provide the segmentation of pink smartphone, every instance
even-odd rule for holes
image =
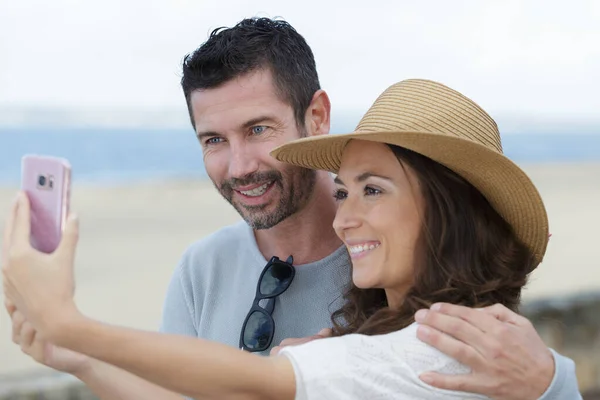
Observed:
[[[31,206],[31,235],[30,240],[33,247],[44,253],[52,253],[59,245],[69,209],[71,177],[71,167],[69,162],[62,158],[38,155],[25,155],[22,159],[22,176],[21,189],[27,193]]]

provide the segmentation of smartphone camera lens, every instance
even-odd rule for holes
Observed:
[[[46,185],[46,177],[42,175],[41,174],[38,178],[38,182],[39,186],[43,186],[42,187]]]

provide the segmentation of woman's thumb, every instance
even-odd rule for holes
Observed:
[[[73,258],[76,248],[78,242],[79,234],[79,222],[78,217],[74,214],[70,214],[65,225],[62,235],[61,241],[59,245],[58,251]]]

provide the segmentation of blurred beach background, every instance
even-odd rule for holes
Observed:
[[[581,389],[600,387],[600,267],[598,256],[600,209],[600,2],[577,0],[567,4],[556,1],[440,1],[428,2],[388,1],[300,2],[295,4],[272,1],[205,2],[188,0],[75,2],[68,0],[0,1],[0,225],[3,221],[20,182],[20,157],[28,152],[68,157],[73,167],[72,207],[81,217],[81,236],[77,264],[77,301],[85,313],[108,322],[152,330],[158,329],[164,296],[171,274],[186,246],[240,217],[217,193],[204,171],[200,146],[195,139],[179,84],[181,62],[185,54],[199,47],[213,28],[232,25],[247,16],[280,17],[290,22],[307,40],[314,52],[322,86],[332,98],[332,134],[351,131],[378,94],[395,81],[418,77],[440,81],[472,98],[494,117],[500,128],[505,153],[525,169],[538,187],[548,208],[552,235],[544,262],[532,275],[522,302],[546,341],[576,361]],[[47,388],[61,378],[27,358],[11,341],[11,323],[3,309],[0,313],[0,398],[33,387]]]

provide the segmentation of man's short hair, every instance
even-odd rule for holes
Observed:
[[[282,20],[275,20],[267,18],[247,18],[230,28],[221,27],[213,30],[206,42],[193,52],[185,56],[183,64],[183,74],[181,82],[192,124],[195,127],[191,105],[191,95],[194,90],[215,88],[235,78],[254,71],[267,68],[271,71],[277,92],[281,99],[292,106],[297,125],[303,127],[305,113],[315,92],[321,88],[312,51],[303,37],[288,23]]]

